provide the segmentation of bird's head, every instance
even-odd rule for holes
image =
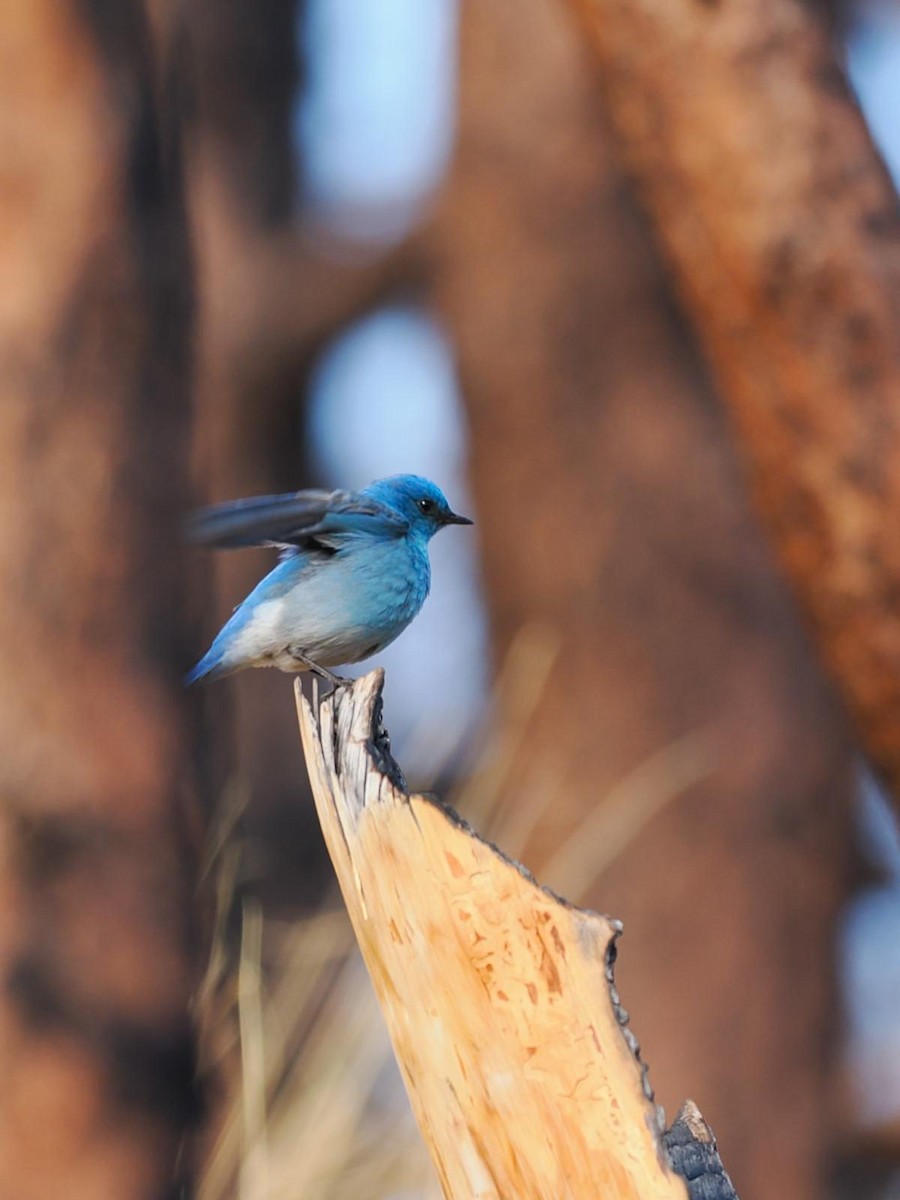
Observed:
[[[446,525],[472,525],[472,520],[454,513],[441,490],[432,482],[422,477],[413,475],[397,475],[376,482],[364,489],[364,493],[390,506],[402,514],[410,523],[410,528],[428,539]]]

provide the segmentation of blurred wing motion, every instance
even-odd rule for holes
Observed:
[[[388,538],[402,537],[409,527],[406,519],[393,509],[375,499],[345,491],[305,490],[294,493],[257,497],[214,505],[197,511],[190,517],[187,529],[189,539],[196,544],[225,549],[267,545],[292,551],[298,549],[336,551],[348,540],[361,535]]]

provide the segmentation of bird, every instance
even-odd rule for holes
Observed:
[[[338,686],[347,682],[329,668],[365,660],[393,642],[419,612],[430,590],[429,541],[448,525],[473,525],[471,520],[454,512],[438,486],[422,476],[407,474],[377,480],[359,491],[313,489],[226,502],[198,510],[188,521],[188,539],[195,544],[224,549],[258,546],[279,548],[280,561],[235,609],[205,654],[186,675],[186,684],[217,679],[250,667],[272,667],[291,673],[310,671]]]

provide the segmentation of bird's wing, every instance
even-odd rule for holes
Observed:
[[[299,492],[227,502],[201,509],[190,516],[187,535],[192,542],[215,548],[237,548],[253,546],[267,546],[335,551],[348,539],[360,534],[387,537],[400,537],[408,531],[408,521],[393,509],[374,499],[345,491],[305,490]]]

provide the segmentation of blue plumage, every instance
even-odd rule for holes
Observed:
[[[448,524],[472,524],[468,519],[454,514],[438,486],[416,475],[403,475],[377,481],[358,493],[310,491],[231,502],[203,510],[193,517],[190,528],[193,541],[222,549],[266,544],[282,549],[282,560],[235,610],[205,655],[186,676],[187,683],[221,677],[246,667],[271,666],[290,672],[313,670],[331,680],[337,679],[328,668],[368,658],[395,639],[418,613],[431,585],[427,544],[435,533]]]

